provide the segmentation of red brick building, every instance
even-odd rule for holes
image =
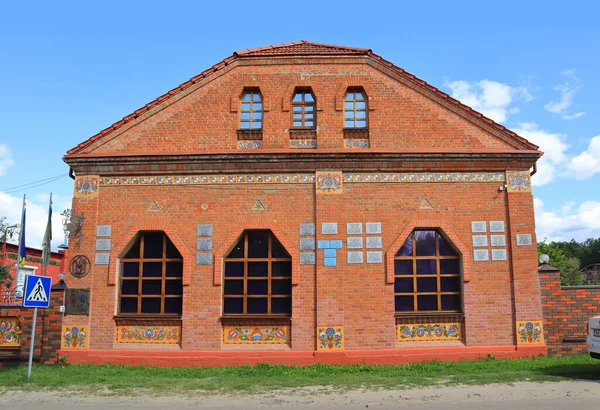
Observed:
[[[452,360],[483,356],[512,357],[545,353],[530,176],[541,153],[538,147],[366,49],[301,42],[239,51],[68,151],[64,159],[76,175],[73,209],[86,217],[78,246],[70,246],[68,257],[86,256],[92,265],[88,276],[67,279],[70,288],[91,288],[89,316],[66,316],[63,325],[86,329],[88,344],[69,350],[70,361],[164,364],[231,364],[265,362],[298,363],[395,363],[436,358]]]

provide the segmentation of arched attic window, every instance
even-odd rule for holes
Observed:
[[[456,251],[453,245],[436,230],[430,229],[415,229],[410,235],[394,257],[394,264],[395,282],[394,286],[395,308],[396,314],[436,314],[449,312],[460,313],[462,308],[461,276],[460,272],[461,262],[460,254]]]
[[[258,88],[252,88],[250,89],[245,89],[242,94],[240,104],[240,127],[238,131],[238,140],[258,140],[262,139],[264,107],[262,94]]]
[[[365,139],[369,137],[368,124],[368,99],[366,94],[362,88],[352,87],[347,90],[344,100],[344,138],[357,139]]]
[[[182,301],[183,289],[182,285],[183,269],[183,259],[180,253],[165,233],[161,231],[144,231],[140,233],[121,259],[121,274],[119,292],[119,314],[124,316],[133,315],[143,316],[153,315],[180,316],[182,312]]]
[[[287,317],[291,316],[291,288],[292,260],[289,254],[270,230],[248,230],[243,233],[240,238],[225,259],[223,299],[223,316],[264,316]]]
[[[297,88],[292,99],[292,127],[298,129],[312,129],[316,128],[316,100],[310,88]]]

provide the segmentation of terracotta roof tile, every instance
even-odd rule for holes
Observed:
[[[236,52],[234,55],[241,57],[277,56],[292,56],[315,55],[368,55],[371,51],[370,49],[339,46],[309,42],[305,40],[298,42],[254,48]]]

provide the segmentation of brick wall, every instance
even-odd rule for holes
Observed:
[[[573,354],[587,351],[585,341],[587,336],[586,329],[589,317],[600,315],[600,286],[572,286],[564,287],[560,285],[560,270],[546,264],[539,266],[539,273],[542,290],[542,300],[544,316],[544,331],[549,353],[557,355]]]

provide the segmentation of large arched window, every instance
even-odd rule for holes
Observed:
[[[164,232],[149,231],[140,233],[134,242],[121,259],[121,275],[119,294],[119,315],[182,315],[182,293],[183,259],[180,253]]]
[[[300,88],[302,89],[296,89],[292,101],[292,128],[305,128],[312,129],[316,128],[316,104],[314,96],[310,89]]]
[[[367,119],[367,100],[364,91],[361,89],[349,89],[345,96],[344,103],[345,127],[351,129],[363,129],[368,127]]]
[[[272,232],[267,230],[254,231],[250,230],[243,233],[240,239],[230,252],[225,259],[223,302],[223,316],[291,316],[291,257]]]
[[[395,310],[397,314],[412,314],[454,312],[461,312],[461,301],[460,258],[459,254],[453,247],[437,230],[414,230],[396,254],[394,260],[395,282],[394,286],[395,304]]]

